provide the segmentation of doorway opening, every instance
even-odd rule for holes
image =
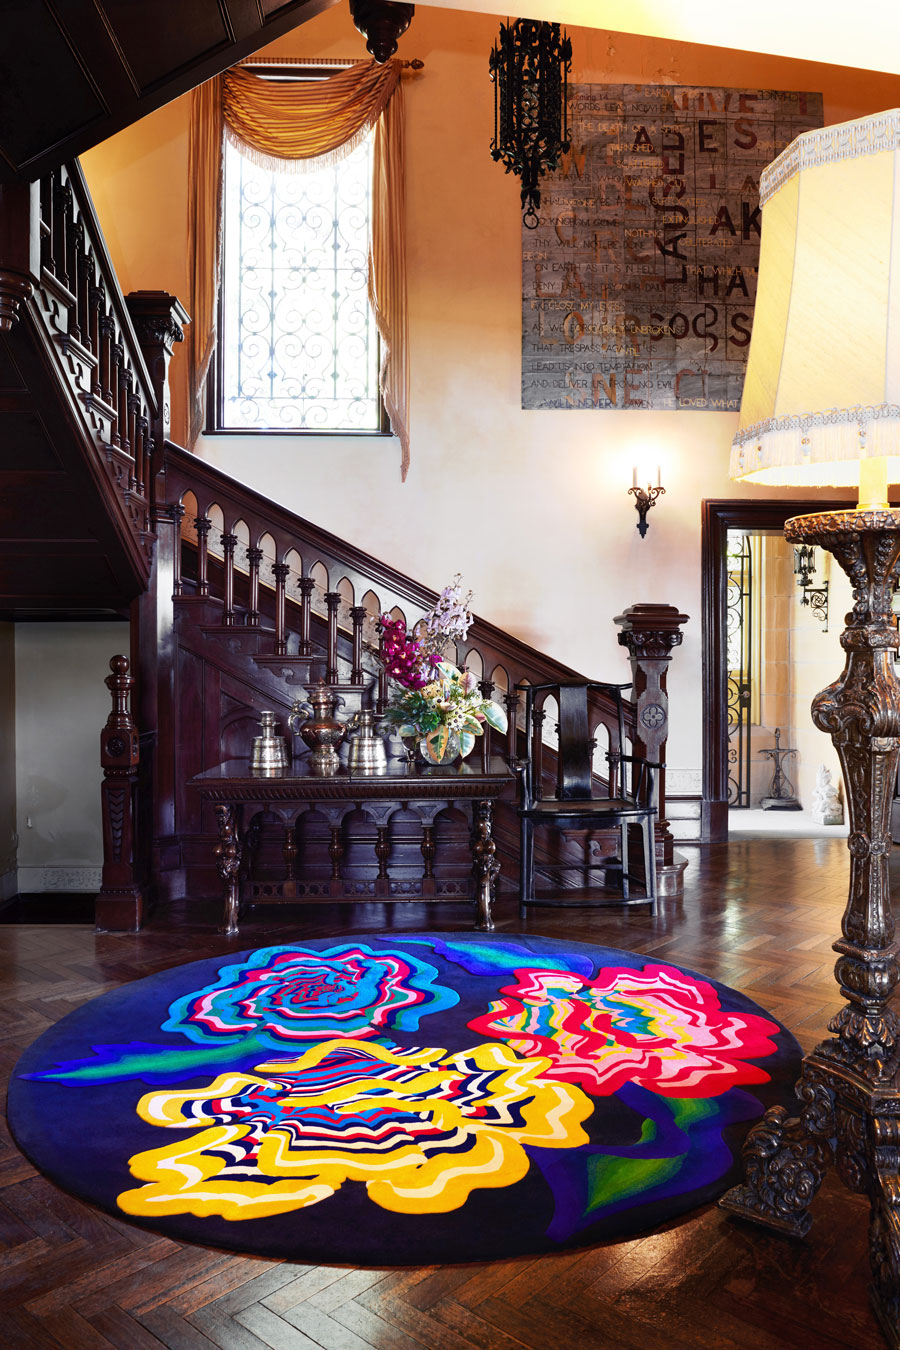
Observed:
[[[801,558],[783,538],[783,523],[793,516],[821,511],[823,504],[797,501],[708,501],[703,503],[702,542],[703,604],[703,725],[704,729],[703,838],[708,841],[726,840],[731,833],[846,833],[846,827],[822,825],[813,820],[813,804],[821,805],[821,787],[842,790],[839,764],[829,737],[816,729],[809,714],[812,697],[839,674],[845,663],[839,640],[851,596],[845,573],[821,550]]]

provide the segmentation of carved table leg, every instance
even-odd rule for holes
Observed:
[[[804,1074],[795,1090],[803,1105],[797,1116],[791,1118],[783,1106],[772,1107],[751,1130],[743,1147],[745,1183],[730,1190],[719,1202],[721,1208],[779,1232],[801,1237],[808,1232],[811,1222],[808,1208],[820,1186],[831,1155],[835,1127],[833,1094],[824,1084],[809,1081]]]
[[[296,898],[296,888],[295,867],[297,854],[296,835],[295,836],[296,822],[290,822],[285,825],[282,849],[282,854],[285,866],[285,880],[282,887],[282,898]]]
[[[873,1280],[871,1292],[874,1309],[887,1343],[895,1350],[900,1346],[900,1121],[895,1117],[877,1116],[874,1123],[874,1166],[876,1186],[872,1195],[869,1235],[870,1258]]]
[[[331,861],[330,894],[335,895],[342,895],[343,885],[341,870],[341,864],[344,852],[343,836],[340,822],[331,825],[329,848],[329,854]]]
[[[496,843],[492,836],[492,804],[489,799],[475,803],[475,826],[473,848],[473,861],[476,883],[477,927],[484,931],[492,931],[495,926],[490,912],[501,864],[496,857]]]
[[[436,850],[432,825],[424,825],[422,835],[420,850],[423,858],[424,866],[422,881],[422,895],[434,894],[434,861]]]
[[[377,826],[376,841],[374,849],[378,864],[378,871],[375,886],[375,895],[390,895],[390,886],[388,864],[392,850],[387,823]]]
[[[238,933],[239,897],[239,877],[242,854],[242,849],[239,834],[239,809],[227,804],[219,804],[214,807],[218,825],[219,841],[214,848],[217,870],[225,889],[223,921],[220,931],[230,936]]]

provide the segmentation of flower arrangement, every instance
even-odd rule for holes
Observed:
[[[462,595],[459,574],[443,589],[433,609],[417,627],[422,630],[421,638],[408,633],[404,621],[385,614],[380,619],[382,635],[381,656],[388,674],[400,691],[384,713],[384,720],[397,726],[400,737],[415,738],[427,760],[434,764],[469,755],[486,724],[504,733],[508,727],[504,708],[481,694],[477,677],[472,672],[461,670],[442,657],[449,642],[464,639],[473,620],[468,607],[472,592]]]

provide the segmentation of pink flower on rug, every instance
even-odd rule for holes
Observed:
[[[723,1011],[714,986],[676,968],[650,963],[641,970],[619,967],[604,967],[595,979],[585,979],[573,973],[527,968],[515,971],[518,983],[501,988],[503,998],[491,1004],[488,1013],[467,1023],[471,1029],[487,1037],[505,1040],[522,1055],[547,1057],[552,1063],[543,1076],[577,1083],[593,1095],[611,1095],[630,1082],[668,1097],[711,1098],[737,1085],[770,1081],[767,1072],[748,1060],[770,1055],[777,1049],[770,1037],[779,1031],[777,1024],[756,1014]]]

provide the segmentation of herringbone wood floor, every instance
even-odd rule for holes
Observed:
[[[816,1203],[814,1230],[799,1244],[738,1224],[711,1206],[646,1237],[562,1255],[467,1266],[389,1270],[299,1265],[178,1244],[103,1214],[61,1192],[33,1170],[4,1133],[0,1148],[0,1345],[16,1347],[230,1350],[511,1350],[557,1346],[562,1350],[656,1350],[661,1347],[755,1350],[875,1348],[882,1344],[867,1302],[866,1205],[830,1177]],[[512,900],[500,900],[497,926],[618,946],[692,967],[743,990],[784,1021],[809,1049],[837,1004],[831,948],[846,894],[847,854],[843,841],[765,838],[691,851],[685,898],[653,919],[638,911],[533,909],[521,923]],[[190,916],[158,916],[142,934],[97,937],[88,926],[0,926],[0,978],[4,993],[0,1051],[7,1076],[22,1050],[56,1019],[108,988],[185,961],[235,949],[214,932],[214,914],[192,911]],[[468,907],[408,905],[284,909],[273,919],[261,913],[245,924],[237,946],[351,931],[467,928]]]

